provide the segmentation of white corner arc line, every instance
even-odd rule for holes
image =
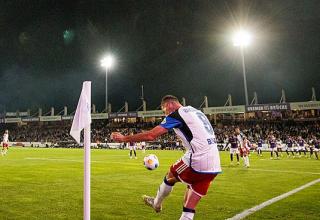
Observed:
[[[276,202],[292,195],[302,190],[315,184],[320,183],[320,178],[319,178],[304,185],[290,191],[279,196],[273,198],[269,200],[251,208],[244,211],[232,217],[227,219],[228,220],[240,220],[263,208],[272,204]]]
[[[249,170],[258,171],[272,172],[285,173],[300,174],[309,174],[316,175],[320,175],[320,173],[316,172],[306,172],[298,171],[282,170],[278,170],[262,169],[258,169],[252,168]]]

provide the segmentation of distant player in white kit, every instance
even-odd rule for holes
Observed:
[[[9,134],[8,130],[5,130],[2,141],[2,146],[1,155],[3,156],[7,154],[8,149],[9,145],[8,146],[9,138]]]
[[[124,136],[119,133],[113,133],[112,136],[115,141],[125,142],[130,141],[151,141],[173,129],[182,141],[183,145],[187,148],[187,152],[176,163],[172,165],[159,188],[155,198],[148,196],[143,196],[145,203],[153,208],[157,212],[162,211],[162,202],[171,192],[175,183],[180,182],[187,184],[187,188],[184,199],[183,210],[180,220],[192,220],[194,216],[196,207],[201,198],[206,195],[209,187],[214,178],[221,172],[220,159],[215,136],[212,126],[205,115],[200,111],[190,106],[183,107],[175,96],[168,95],[162,98],[161,106],[166,116],[162,123],[151,130],[130,136]]]
[[[250,167],[249,157],[250,149],[250,143],[245,136],[241,133],[239,127],[235,128],[235,133],[237,136],[238,141],[240,144],[240,156],[243,158],[244,164],[245,167],[248,168]]]

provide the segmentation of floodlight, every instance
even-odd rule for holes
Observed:
[[[109,55],[105,57],[100,61],[102,67],[104,67],[108,69],[111,68],[114,63],[114,60],[112,56],[110,55]]]
[[[249,32],[248,32],[244,30],[240,30],[234,34],[233,38],[233,42],[234,46],[241,47],[245,47],[249,45],[251,43],[252,37]]]

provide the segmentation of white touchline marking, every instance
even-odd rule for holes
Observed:
[[[310,172],[296,171],[284,170],[280,170],[264,169],[253,168],[249,168],[245,170],[251,171],[249,170],[256,171],[272,172],[279,173],[284,173],[301,174],[305,174],[320,175],[320,173],[316,172]],[[222,169],[234,169],[226,166],[225,166],[221,166],[225,168]]]
[[[52,158],[39,158],[27,157],[23,159],[32,160],[46,160],[59,161],[74,162],[83,162],[83,160],[76,160],[68,159]],[[93,162],[98,162],[98,163],[102,161],[90,161]]]
[[[249,168],[249,170],[259,171],[272,172],[285,173],[300,174],[309,174],[316,175],[320,175],[320,173],[312,172],[295,171],[283,170],[275,170],[263,169]]]
[[[31,157],[27,157],[23,159],[32,160],[44,160],[59,161],[72,162],[76,162],[83,163],[83,160],[75,160],[69,159],[53,158],[41,158]],[[136,164],[134,163],[118,162],[103,161],[99,161],[91,160],[91,162],[96,163],[103,163],[107,164],[111,163],[118,164]]]
[[[269,200],[251,208],[244,211],[236,215],[231,218],[226,219],[228,220],[240,220],[263,208],[272,204],[276,202],[292,195],[302,190],[315,184],[320,183],[320,178],[319,178],[295,189],[281,195],[273,198]]]

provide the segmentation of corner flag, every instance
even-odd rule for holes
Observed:
[[[84,220],[90,220],[90,156],[91,134],[91,126],[90,128],[91,120],[91,81],[84,81],[81,93],[77,107],[76,112],[74,116],[72,126],[70,131],[70,135],[76,140],[79,145],[80,143],[80,133],[84,128],[84,195],[83,193],[84,199],[84,207],[83,211],[84,216]]]
[[[80,143],[80,131],[91,124],[91,83],[90,81],[86,81],[82,83],[84,84],[83,85],[80,97],[75,114],[73,120],[72,126],[70,131],[70,135],[76,140],[79,145]]]

